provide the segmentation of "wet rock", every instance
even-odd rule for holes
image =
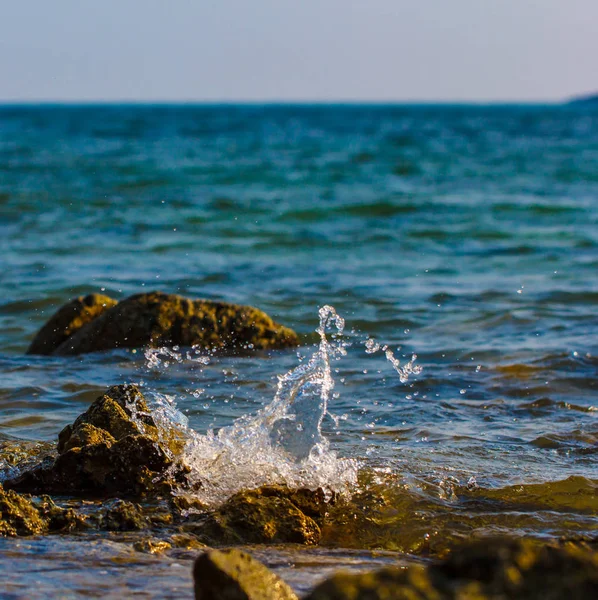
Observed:
[[[158,425],[153,418],[143,396],[135,385],[120,385],[111,388],[94,402],[72,425],[68,425],[59,435],[58,457],[46,459],[36,466],[5,482],[7,488],[36,493],[54,493],[72,495],[92,494],[100,497],[113,496],[124,496],[143,497],[164,495],[184,479],[185,469],[176,464],[176,456],[181,450],[185,442],[181,432],[170,426]],[[168,471],[168,479],[162,476]]]
[[[177,548],[188,550],[204,549],[207,547],[205,543],[200,542],[198,538],[192,534],[178,533],[173,535],[169,538],[171,546]]]
[[[387,568],[376,572],[354,575],[340,572],[316,587],[306,600],[344,600],[366,598],[373,600],[390,598],[405,599],[417,598],[444,599],[497,599],[511,598],[524,600],[579,599],[598,597],[598,554],[578,545],[552,546],[524,540],[500,540],[481,540],[455,549],[449,557],[441,562],[433,563],[427,567]]]
[[[110,531],[137,531],[145,529],[148,525],[148,521],[144,515],[140,506],[131,502],[121,500],[117,500],[108,506],[100,517],[100,528]]]
[[[234,495],[218,509],[209,515],[196,531],[207,543],[224,544],[251,543],[293,543],[314,545],[319,542],[321,535],[320,528],[314,519],[304,513],[292,500],[292,491],[281,488],[266,487],[257,490],[243,491]]]
[[[155,292],[132,296],[118,303],[113,300],[110,308],[91,315],[91,307],[84,313],[87,320],[83,323],[83,316],[78,316],[76,328],[65,317],[71,315],[91,297],[73,301],[58,311],[42,329],[30,347],[29,353],[71,355],[120,348],[179,346],[196,346],[212,350],[239,350],[284,348],[298,345],[299,341],[295,332],[274,322],[268,315],[254,307],[202,300],[192,300],[176,295]],[[49,331],[59,331],[61,343],[42,342],[37,339],[45,340]],[[94,298],[93,307],[97,306],[99,301]]]
[[[196,600],[297,600],[297,597],[290,587],[267,568],[248,554],[235,549],[224,551],[213,550],[200,555],[197,559],[194,566],[195,596]]]
[[[28,349],[26,354],[50,355],[70,337],[85,325],[95,319],[100,315],[117,304],[116,300],[104,295],[92,294],[86,296],[82,296],[70,301],[55,313],[35,336]]]
[[[160,554],[172,548],[171,544],[163,540],[153,538],[142,539],[134,543],[134,549],[140,552],[151,554]]]
[[[47,524],[32,503],[30,499],[11,490],[5,490],[0,483],[0,536],[21,536],[36,535],[45,532],[47,528]]]
[[[33,498],[32,503],[38,511],[41,517],[46,521],[48,531],[53,533],[57,532],[64,533],[87,530],[90,526],[85,515],[80,514],[72,508],[64,508],[57,506],[49,496],[45,495],[38,498]]]

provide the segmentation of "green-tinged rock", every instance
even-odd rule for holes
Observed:
[[[120,348],[179,346],[197,346],[211,350],[226,350],[279,349],[298,345],[299,341],[295,332],[276,323],[262,311],[255,307],[203,300],[191,300],[178,295],[152,292],[132,296],[118,303],[110,299],[111,305],[106,309],[106,297],[91,296],[75,300],[60,309],[40,331],[29,349],[28,353],[70,355]],[[76,324],[71,323],[73,314],[77,315]],[[47,341],[49,334],[53,334],[51,341]]]
[[[140,506],[136,504],[122,500],[117,500],[105,508],[101,515],[99,523],[101,529],[112,531],[137,531],[142,530],[148,526],[148,521],[144,515]]]
[[[71,533],[70,532],[87,530],[90,526],[85,515],[83,515],[71,508],[64,508],[57,506],[49,496],[45,495],[32,499],[32,503],[38,511],[40,515],[47,523],[47,528],[49,532]]]
[[[52,493],[72,495],[120,496],[145,497],[167,494],[184,479],[186,469],[176,463],[176,457],[182,449],[185,442],[181,432],[170,426],[157,424],[153,419],[143,396],[135,385],[120,385],[111,388],[101,396],[71,425],[66,426],[59,435],[58,457],[46,459],[34,467],[5,482],[7,488],[36,493]]]
[[[555,600],[563,598],[574,600],[598,597],[598,554],[580,545],[541,545],[537,541],[489,539],[467,544],[455,549],[444,561],[433,563],[426,567],[387,568],[380,571],[356,575],[339,573],[316,587],[306,600],[386,600],[391,598],[406,599],[422,598],[444,600],[465,600],[486,599]]]
[[[224,544],[249,543],[294,543],[312,545],[318,544],[321,535],[320,528],[314,519],[304,513],[291,499],[292,491],[281,488],[267,488],[240,492],[234,495],[215,511],[209,515],[195,530],[207,543]]]
[[[47,524],[41,516],[29,498],[23,496],[11,490],[5,490],[0,483],[0,535],[5,536],[21,536],[36,535],[47,531]]]
[[[297,597],[290,587],[267,568],[248,554],[235,549],[224,551],[213,550],[200,555],[197,559],[194,566],[195,600],[297,600]]]
[[[31,343],[27,351],[28,354],[34,354],[47,355],[51,354],[70,337],[85,325],[95,319],[101,314],[116,305],[117,301],[107,296],[96,294],[92,294],[76,298],[59,309],[48,321],[37,334]]]
[[[195,536],[191,534],[185,533],[178,533],[173,535],[169,538],[169,542],[172,547],[188,550],[205,549],[207,546],[203,543]]]

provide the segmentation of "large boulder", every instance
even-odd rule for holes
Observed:
[[[28,351],[31,354],[73,355],[119,348],[196,346],[213,351],[243,351],[257,349],[277,349],[299,345],[299,340],[295,332],[274,322],[268,315],[254,307],[204,300],[191,300],[178,295],[152,292],[132,296],[120,302],[104,296],[91,295],[71,301],[54,315],[35,337]]]
[[[231,549],[224,551],[213,550],[202,554],[197,558],[194,568],[195,596],[196,600],[297,600],[297,597],[290,587],[267,568],[248,554],[236,549]]]
[[[543,545],[533,541],[496,539],[476,541],[455,549],[444,561],[433,563],[426,567],[414,566],[408,568],[390,567],[378,571],[361,574],[338,573],[315,588],[306,600],[351,600],[364,599],[373,600],[425,598],[443,600],[489,599],[554,600],[565,598],[569,600],[579,600],[598,597],[598,554],[581,544]]]
[[[324,513],[325,504],[322,490],[313,491],[307,490],[291,490],[287,488],[266,486],[255,490],[241,491],[234,495],[215,511],[211,513],[194,529],[199,536],[208,543],[221,544],[255,543],[260,544],[283,543],[291,543],[314,545],[320,541],[321,531],[317,522]]]
[[[47,458],[34,467],[5,482],[5,487],[32,493],[49,493],[75,495],[115,496],[150,497],[168,493],[176,483],[177,478],[184,479],[184,467],[178,466],[176,457],[185,445],[183,433],[170,426],[155,423],[142,394],[136,385],[120,385],[113,387],[94,401],[87,411],[78,417],[72,425],[67,425],[58,436],[58,456]],[[163,477],[168,470],[168,478]]]

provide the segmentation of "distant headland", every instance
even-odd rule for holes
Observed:
[[[591,93],[582,95],[571,98],[567,101],[567,104],[584,105],[598,106],[598,92]]]

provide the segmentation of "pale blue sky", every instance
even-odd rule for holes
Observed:
[[[444,100],[551,100],[598,89],[598,0],[96,0],[0,0],[0,100],[197,100],[202,101],[317,100],[437,101]]]

